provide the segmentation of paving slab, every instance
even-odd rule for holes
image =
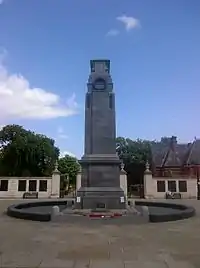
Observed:
[[[143,261],[145,262],[141,261],[132,261],[130,262],[125,262],[124,268],[169,268],[166,263],[159,261]]]
[[[75,263],[74,261],[66,260],[62,260],[55,258],[56,259],[47,258],[46,259],[42,261],[38,267],[41,268],[48,268],[46,267],[51,268],[74,268]]]

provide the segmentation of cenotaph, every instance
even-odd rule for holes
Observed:
[[[115,106],[115,95],[113,91],[113,84],[110,72],[110,60],[90,60],[90,73],[87,85],[87,91],[85,101],[85,148],[83,156],[79,162],[81,166],[81,186],[77,192],[75,208],[80,209],[96,209],[100,208],[111,209],[124,209],[126,206],[126,202],[124,192],[120,187],[120,168],[121,162],[116,152],[116,129]]]

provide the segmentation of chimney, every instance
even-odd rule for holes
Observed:
[[[177,143],[177,137],[176,136],[172,136],[171,139],[170,145],[170,149],[173,151],[175,151],[175,150]]]

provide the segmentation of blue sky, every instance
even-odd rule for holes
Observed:
[[[118,135],[131,138],[158,139],[162,136],[176,135],[183,142],[192,140],[196,136],[200,138],[199,118],[200,108],[200,4],[200,0],[150,0],[70,0],[0,0],[0,125],[15,123],[20,124],[27,128],[47,135],[55,139],[62,151],[68,151],[80,157],[83,151],[84,129],[84,100],[89,72],[89,60],[96,58],[107,58],[111,60],[111,70],[116,95],[117,131]]]

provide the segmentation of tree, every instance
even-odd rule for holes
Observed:
[[[66,188],[67,183],[67,179],[69,179],[68,186],[71,185],[75,185],[76,183],[76,178],[77,174],[80,169],[80,166],[76,158],[68,155],[65,155],[65,156],[59,159],[58,162],[58,168],[61,173],[61,188],[64,189]]]
[[[118,137],[116,141],[116,150],[120,158],[123,162],[125,165],[125,169],[127,173],[127,176],[128,186],[135,185],[133,184],[142,185],[143,183],[143,179],[146,161],[149,161],[151,164],[151,142],[146,140],[136,139],[138,140],[134,141],[128,138]],[[140,192],[141,196],[143,195]]]
[[[116,141],[117,148],[117,152],[121,160],[122,159],[123,160],[125,165],[128,164],[134,163],[135,164],[143,164],[148,160],[150,163],[151,161],[151,143],[150,141],[137,139],[138,140],[134,141],[128,138],[118,137]]]
[[[116,150],[121,160],[124,162],[126,171],[128,176],[128,184],[141,184],[143,177],[145,168],[145,164],[147,160],[151,165],[152,163],[152,153],[151,146],[156,145],[157,148],[168,148],[172,138],[177,139],[175,138],[177,137],[173,136],[171,137],[161,137],[161,141],[151,141],[138,139],[134,141],[128,138],[120,137],[119,136],[116,140]]]
[[[0,171],[1,175],[8,176],[50,176],[54,168],[55,162],[59,155],[59,149],[55,145],[54,140],[49,138],[44,135],[38,134],[28,130],[25,130],[22,126],[16,125],[6,125],[0,132],[0,148],[1,152],[0,163],[1,168]]]

